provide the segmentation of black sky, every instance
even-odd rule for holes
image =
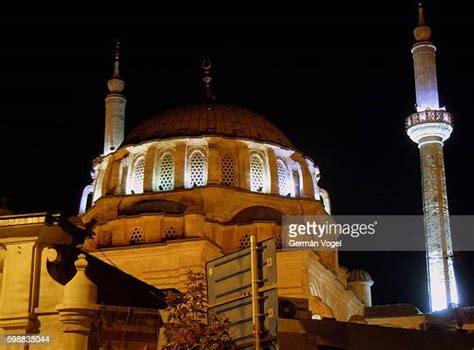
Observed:
[[[91,160],[102,152],[106,82],[112,72],[113,40],[119,35],[123,42],[122,74],[126,82],[127,114],[126,124],[128,132],[140,122],[170,106],[198,101],[200,92],[200,58],[210,56],[213,62],[214,89],[219,102],[242,105],[261,113],[281,128],[299,149],[316,161],[322,172],[321,185],[330,192],[335,214],[417,215],[422,213],[418,149],[404,133],[404,118],[412,112],[415,99],[411,55],[412,31],[417,19],[415,1],[389,1],[381,8],[372,4],[327,8],[317,5],[295,8],[229,8],[219,16],[197,16],[189,9],[180,15],[142,16],[58,16],[2,17],[0,23],[0,147],[3,159],[0,177],[0,195],[7,194],[11,199],[10,207],[16,212],[55,211],[76,214],[82,189],[88,183]],[[474,20],[460,9],[427,1],[427,19],[433,28],[433,37],[438,50],[438,73],[441,101],[455,117],[455,130],[444,148],[451,214],[473,215],[473,177],[471,163],[474,151],[472,140],[474,101],[474,37],[469,29]],[[427,307],[423,253],[341,253],[341,261],[346,267],[367,269],[376,282],[373,289],[375,303],[411,302],[426,311]],[[474,305],[473,253],[463,253],[455,258],[463,303]]]

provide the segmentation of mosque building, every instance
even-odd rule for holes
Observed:
[[[203,61],[203,100],[199,103],[173,107],[146,120],[126,135],[126,97],[125,83],[120,74],[118,46],[113,74],[107,85],[109,92],[105,99],[105,129],[103,153],[93,160],[91,183],[84,188],[77,217],[67,220],[51,214],[9,215],[0,217],[0,327],[4,333],[23,334],[27,333],[50,334],[64,348],[86,349],[92,342],[102,349],[116,348],[127,339],[128,348],[157,348],[156,327],[162,322],[158,310],[165,307],[165,293],[183,289],[188,269],[202,271],[206,262],[227,253],[249,246],[252,235],[259,241],[274,237],[277,245],[278,296],[307,299],[312,319],[333,320],[362,327],[396,326],[402,340],[406,331],[418,330],[431,318],[410,305],[372,306],[371,287],[374,282],[367,272],[360,270],[349,271],[338,263],[338,251],[296,250],[282,249],[282,216],[287,215],[316,215],[331,218],[331,206],[328,192],[319,186],[321,174],[317,161],[300,152],[284,133],[262,115],[237,105],[220,104],[213,96],[211,61]],[[416,43],[413,49],[418,110],[407,119],[407,134],[419,145],[422,162],[424,204],[429,286],[432,311],[442,310],[458,302],[452,261],[445,259],[452,252],[442,148],[452,129],[450,114],[439,106],[436,81],[435,48],[430,41],[430,32],[420,8],[420,22],[415,31]],[[122,334],[117,325],[129,321],[130,328]],[[101,311],[105,318],[99,327],[94,323]],[[449,338],[452,344],[467,341]],[[285,321],[278,327],[285,329]]]

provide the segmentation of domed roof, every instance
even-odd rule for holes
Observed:
[[[371,282],[373,281],[371,277],[366,271],[358,269],[351,271],[348,278],[348,282]]]
[[[124,145],[136,144],[152,140],[191,136],[216,135],[248,139],[276,144],[289,148],[293,148],[291,141],[274,125],[262,116],[247,109],[238,106],[221,104],[203,103],[203,104],[179,106],[168,110],[143,122],[130,133],[123,144]]]

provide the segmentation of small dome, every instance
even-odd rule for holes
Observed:
[[[202,104],[181,106],[170,109],[143,122],[130,133],[123,144],[124,145],[136,144],[148,141],[162,139],[191,136],[207,136],[215,135],[247,139],[275,144],[288,148],[293,148],[291,141],[274,125],[262,116],[256,113],[244,108],[232,105],[206,103]]]
[[[351,271],[348,278],[348,282],[373,282],[372,278],[371,277],[366,271],[358,269]]]

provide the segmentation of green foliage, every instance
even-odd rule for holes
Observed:
[[[214,317],[207,323],[207,311],[208,307],[207,298],[207,288],[204,274],[187,270],[186,292],[177,295],[173,295],[167,298],[168,307],[167,309],[168,319],[165,325],[164,336],[167,344],[163,349],[170,350],[175,350],[194,349],[198,350],[217,349],[222,350],[231,349],[235,349],[229,331],[229,323],[227,319],[219,316]]]

